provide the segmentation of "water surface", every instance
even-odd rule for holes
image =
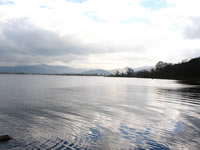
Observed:
[[[0,149],[17,149],[21,150],[26,149],[50,150],[51,149],[64,150],[77,149],[75,150],[85,149],[89,150],[98,149],[128,149],[141,150],[145,149],[156,150],[183,149],[198,150],[200,146],[200,89],[198,85],[191,85],[173,80],[159,80],[128,78],[89,77],[69,76],[20,75],[0,75],[0,134],[10,134],[14,139],[5,143],[0,143]]]

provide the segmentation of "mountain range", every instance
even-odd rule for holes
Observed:
[[[44,64],[40,64],[42,65],[35,65],[19,66],[6,66],[0,67],[0,72],[3,73],[22,73],[43,74],[62,74],[67,73],[65,74],[72,73],[80,73],[86,71],[85,69],[77,69],[69,67],[61,66],[52,66]]]
[[[103,69],[83,69],[73,68],[65,66],[54,66],[43,64],[39,64],[41,65],[36,65],[18,66],[0,66],[0,73],[17,73],[34,74],[78,74],[91,75],[95,74],[96,75],[107,75],[114,74],[117,70],[120,72],[126,72],[127,68],[129,68],[130,67],[126,67],[122,69],[105,70]],[[151,68],[153,68],[149,66],[145,66],[145,67],[136,68],[132,68],[136,71],[147,70]]]

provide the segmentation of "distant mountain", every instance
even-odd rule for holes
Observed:
[[[142,66],[144,67],[133,68],[135,72],[146,70],[149,71],[154,67],[150,66]]]
[[[53,66],[42,64],[40,65],[36,65],[20,66],[6,66],[0,67],[0,73],[27,73],[44,74],[62,74],[67,73],[65,74],[74,73],[80,73],[87,70],[83,69],[77,69],[69,67],[61,66]]]
[[[106,70],[101,69],[98,69],[94,70],[90,70],[82,72],[81,74],[90,75],[97,75],[95,74],[100,75],[111,75],[112,73]]]
[[[65,66],[54,66],[43,64],[39,64],[41,65],[36,65],[18,66],[0,66],[0,73],[18,73],[41,74],[75,74],[92,75],[108,75],[115,74],[117,70],[122,73],[122,72],[125,73],[129,67],[126,67],[122,69],[116,69],[108,71],[109,70],[97,69],[90,70],[88,69],[81,69],[73,68]],[[153,67],[147,66],[143,67],[137,68],[132,68],[135,72],[143,70],[149,70]]]
[[[142,67],[134,68],[130,67],[126,67],[121,69],[114,69],[109,71],[113,74],[115,74],[117,70],[118,71],[121,73],[126,73],[127,69],[130,68],[134,70],[136,72],[142,71],[145,70],[149,71],[154,67],[150,66],[144,66]]]

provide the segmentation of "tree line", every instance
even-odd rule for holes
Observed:
[[[170,79],[200,79],[200,57],[196,57],[198,58],[194,58],[188,61],[183,61],[180,63],[175,64],[163,62],[164,61],[159,61],[155,66],[155,67],[148,71],[149,70],[144,70],[136,72],[131,68],[128,68],[126,72],[124,74],[123,72],[121,73],[118,71],[116,71],[116,73],[110,76],[119,77],[134,77],[147,78],[151,78]]]

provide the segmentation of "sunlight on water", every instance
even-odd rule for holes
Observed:
[[[12,136],[14,140],[4,143],[0,143],[0,149],[37,149],[46,150],[55,149],[59,150],[82,149],[133,149],[140,150],[145,149],[158,150],[181,149],[188,149],[197,150],[200,146],[200,87],[196,85],[191,85],[176,81],[170,80],[160,80],[125,78],[87,77],[58,76],[20,75],[0,75],[0,134],[7,134]]]

